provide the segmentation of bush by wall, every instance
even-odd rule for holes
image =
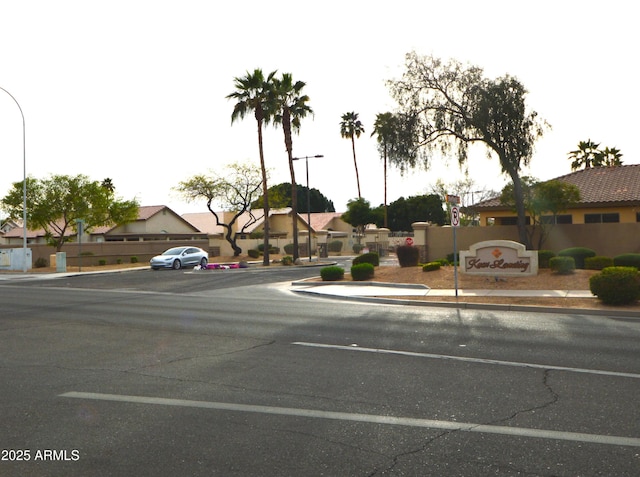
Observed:
[[[434,261],[436,262],[430,262],[423,265],[422,268],[423,272],[435,271],[440,269],[442,267],[441,266],[440,262]]]
[[[287,256],[282,257],[281,263],[283,264],[281,265],[289,266],[293,264],[293,257],[289,255],[285,255]]]
[[[343,244],[343,242],[339,240],[335,240],[328,243],[328,251],[331,252],[337,253],[341,252]]]
[[[588,257],[592,257],[596,256],[596,252],[594,250],[584,247],[573,247],[562,250],[558,252],[558,256],[565,257],[572,257],[575,262],[575,267],[579,269],[584,269],[585,267],[584,259]]]
[[[292,255],[294,251],[294,247],[293,243],[289,243],[283,246],[284,250],[287,255]]]
[[[260,251],[255,249],[249,249],[247,252],[248,256],[255,259],[260,257]]]
[[[555,252],[551,250],[539,250],[538,253],[538,258],[539,268],[549,268],[549,260],[555,256]]]
[[[634,267],[640,270],[640,253],[628,253],[626,254],[622,254],[615,257],[614,256],[613,263],[614,266],[621,266]]]
[[[608,267],[614,266],[613,259],[609,257],[599,256],[593,257],[585,257],[585,269],[590,270],[601,270]]]
[[[354,253],[359,254],[362,250],[365,247],[361,244],[355,243],[352,248]]]
[[[550,258],[549,263],[550,269],[554,272],[562,275],[567,274],[573,274],[576,267],[575,261],[573,257],[565,256],[557,256]]]
[[[373,278],[374,274],[374,266],[370,263],[361,263],[352,266],[350,272],[351,272],[352,280],[357,281],[362,281],[367,280]]]
[[[320,270],[320,274],[323,281],[338,281],[344,279],[344,269],[338,266],[328,266],[330,267],[325,267]]]
[[[353,259],[352,264],[357,265],[363,263],[369,263],[374,266],[379,266],[379,254],[375,252],[370,252],[358,256]]]
[[[635,267],[620,267],[617,266],[605,268],[599,273],[591,277],[589,281],[591,292],[601,300],[604,304],[613,305],[624,305],[633,303],[640,299],[640,274]]]
[[[406,245],[397,246],[396,253],[400,267],[410,267],[417,266],[419,262],[420,254],[418,247]]]
[[[131,256],[130,259],[130,263],[138,263],[139,260],[137,256]]]

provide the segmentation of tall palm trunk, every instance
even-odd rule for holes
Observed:
[[[352,145],[352,149],[354,161],[354,165],[355,169],[357,182],[358,196],[359,200],[361,197],[361,190],[360,185],[358,168],[356,158],[355,145],[355,141],[353,133],[351,136]]]
[[[388,217],[387,194],[387,147],[385,142],[384,147],[384,224],[383,222],[384,228],[388,228]]]
[[[263,190],[263,204],[264,224],[263,228],[264,232],[263,249],[263,265],[267,267],[270,263],[269,250],[269,235],[270,231],[269,222],[269,212],[267,174],[264,157],[263,148],[263,135],[262,137],[263,114],[262,110],[259,106],[254,113],[258,124],[258,134],[259,152],[261,169]]]
[[[285,145],[287,152],[291,179],[292,223],[293,245],[293,261],[299,260],[298,222],[297,189],[295,174],[293,163],[291,124],[291,115],[288,107],[283,108],[283,115],[282,122],[285,140]]]

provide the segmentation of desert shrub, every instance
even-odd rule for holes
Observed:
[[[613,263],[614,266],[619,266],[634,267],[640,270],[640,253],[625,253],[627,254],[622,254],[615,257],[614,256]]]
[[[539,268],[549,268],[549,260],[555,256],[555,252],[551,250],[539,250],[538,253],[538,260]]]
[[[39,257],[39,258],[35,260],[34,267],[37,268],[43,268],[48,267],[48,262],[45,258],[41,257]]]
[[[291,255],[293,254],[294,250],[294,245],[293,243],[289,243],[285,245],[283,247],[286,254]]]
[[[107,262],[106,259],[100,259],[99,258],[98,263],[100,266],[105,266]]]
[[[441,258],[436,260],[435,259],[434,263],[438,263],[442,266],[447,266],[451,265],[450,261],[446,258]]]
[[[117,258],[116,260],[116,264],[122,264],[122,260],[121,258]]]
[[[420,256],[420,252],[418,248],[413,246],[407,245],[402,245],[397,247],[396,253],[400,267],[412,267],[418,265]]]
[[[293,257],[289,255],[287,255],[281,258],[283,259],[281,260],[282,264],[288,266],[293,264]]]
[[[585,269],[592,270],[601,270],[608,267],[614,266],[613,259],[609,257],[599,256],[593,257],[585,257]]]
[[[436,262],[430,262],[423,265],[422,268],[423,272],[435,271],[440,269],[441,268],[441,264],[439,262],[435,261]]]
[[[328,243],[328,251],[331,252],[337,253],[341,252],[343,244],[343,242],[339,240],[335,240]]]
[[[272,254],[279,254],[280,252],[280,248],[278,247],[271,247],[270,245],[269,249],[269,253]]]
[[[260,257],[260,251],[255,249],[251,249],[247,251],[248,256],[255,259]]]
[[[374,266],[370,263],[361,263],[352,266],[350,270],[353,281],[362,281],[370,279],[374,276]]]
[[[575,267],[579,269],[585,269],[584,259],[588,257],[592,257],[596,256],[596,252],[594,250],[584,247],[573,247],[571,248],[564,249],[558,252],[558,256],[565,257],[572,257],[575,262]]]
[[[323,281],[338,281],[344,279],[344,269],[338,266],[329,266],[321,269],[320,274]]]
[[[357,265],[363,263],[369,263],[374,266],[379,266],[379,254],[375,252],[370,252],[358,256],[353,259],[352,264]]]
[[[352,248],[354,253],[359,254],[362,250],[365,247],[361,244],[355,243]]]
[[[604,304],[613,305],[621,305],[630,304],[640,299],[640,274],[635,267],[621,267],[616,266],[605,268],[599,273],[591,277],[589,281],[591,292],[601,300]]]
[[[137,256],[131,256],[130,259],[130,263],[138,263],[139,260]]]
[[[574,258],[569,256],[557,256],[550,258],[549,263],[550,269],[554,272],[562,275],[574,273],[576,267]]]
[[[457,260],[454,259],[454,253],[449,253],[446,258],[450,265],[457,265],[456,261],[459,261],[459,252],[457,255]]]

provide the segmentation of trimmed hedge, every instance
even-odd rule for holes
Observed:
[[[573,274],[576,267],[574,258],[569,256],[558,256],[552,257],[549,261],[550,268],[554,272],[563,275]]]
[[[379,254],[375,252],[370,252],[358,256],[353,259],[352,265],[357,265],[363,263],[368,263],[374,266],[379,266]]]
[[[442,267],[441,266],[440,262],[434,261],[436,262],[430,262],[423,265],[422,268],[423,272],[435,271],[440,269]]]
[[[352,280],[357,281],[362,281],[367,280],[373,278],[374,274],[374,266],[370,263],[361,263],[352,266],[350,272],[351,272]]]
[[[255,249],[250,249],[246,252],[249,256],[250,257],[256,259],[254,258],[259,258],[260,254],[260,251]]]
[[[549,261],[552,258],[557,254],[551,250],[539,250],[538,253],[538,260],[539,268],[550,268]]]
[[[293,243],[289,243],[285,245],[284,245],[283,249],[287,255],[292,255],[294,252],[294,245]]]
[[[634,267],[640,270],[640,253],[625,253],[627,254],[622,254],[615,257],[614,256],[613,263],[614,266],[619,266]]]
[[[585,269],[590,270],[601,270],[608,267],[614,266],[613,259],[609,257],[599,256],[589,257],[585,258]]]
[[[561,257],[572,257],[575,262],[575,267],[579,269],[585,269],[585,264],[584,260],[588,257],[595,257],[597,253],[593,250],[585,247],[574,247],[560,250],[557,255]]]
[[[325,267],[320,270],[320,274],[323,281],[338,281],[344,279],[344,269],[338,266],[328,266],[330,267]]]
[[[328,243],[328,250],[329,252],[340,253],[342,250],[343,242],[339,240],[335,240]]]
[[[397,247],[396,253],[400,267],[411,267],[418,266],[420,252],[418,248],[413,246],[407,245],[402,245]]]
[[[363,250],[364,246],[361,244],[355,243],[352,248],[354,253],[358,254]]]
[[[605,268],[599,273],[591,277],[589,281],[591,292],[601,300],[604,304],[611,305],[624,305],[633,303],[640,299],[640,274],[635,267],[620,267],[617,266]]]

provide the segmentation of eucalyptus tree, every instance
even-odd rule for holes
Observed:
[[[292,131],[299,132],[301,125],[301,120],[309,114],[314,114],[308,103],[310,98],[301,92],[306,84],[303,80],[294,82],[291,73],[283,73],[281,78],[274,78],[270,104],[273,109],[274,123],[283,125],[285,147],[287,152],[291,181],[291,193],[293,232],[293,261],[299,259],[298,238],[298,219],[297,190],[293,160]]]
[[[340,133],[342,137],[351,140],[353,157],[357,183],[358,194],[358,198],[361,198],[361,192],[355,147],[355,138],[359,138],[361,134],[365,132],[363,124],[358,118],[358,113],[352,112],[348,112],[342,115],[340,125]]]
[[[263,140],[263,125],[269,123],[273,109],[271,103],[274,77],[277,71],[270,72],[266,77],[261,69],[255,69],[252,73],[247,72],[245,76],[234,78],[235,91],[228,95],[226,99],[231,99],[236,101],[231,118],[232,124],[238,119],[242,119],[252,112],[258,125],[258,142],[260,162],[262,177],[264,224],[264,246],[263,265],[268,266],[270,262],[269,257],[269,212],[267,170],[264,159]]]
[[[468,160],[469,146],[476,143],[486,145],[488,157],[497,156],[503,173],[507,174],[513,182],[519,239],[530,248],[526,228],[526,213],[520,175],[521,168],[528,164],[533,154],[534,143],[542,135],[547,124],[538,118],[536,111],[527,111],[525,100],[527,91],[517,79],[508,75],[495,79],[486,79],[481,68],[473,66],[465,66],[454,60],[447,63],[431,56],[420,56],[413,51],[406,56],[405,72],[400,79],[388,82],[392,95],[397,102],[404,122],[402,140],[409,142],[404,149],[416,151],[426,168],[435,154],[447,155],[454,151],[461,166]]]

